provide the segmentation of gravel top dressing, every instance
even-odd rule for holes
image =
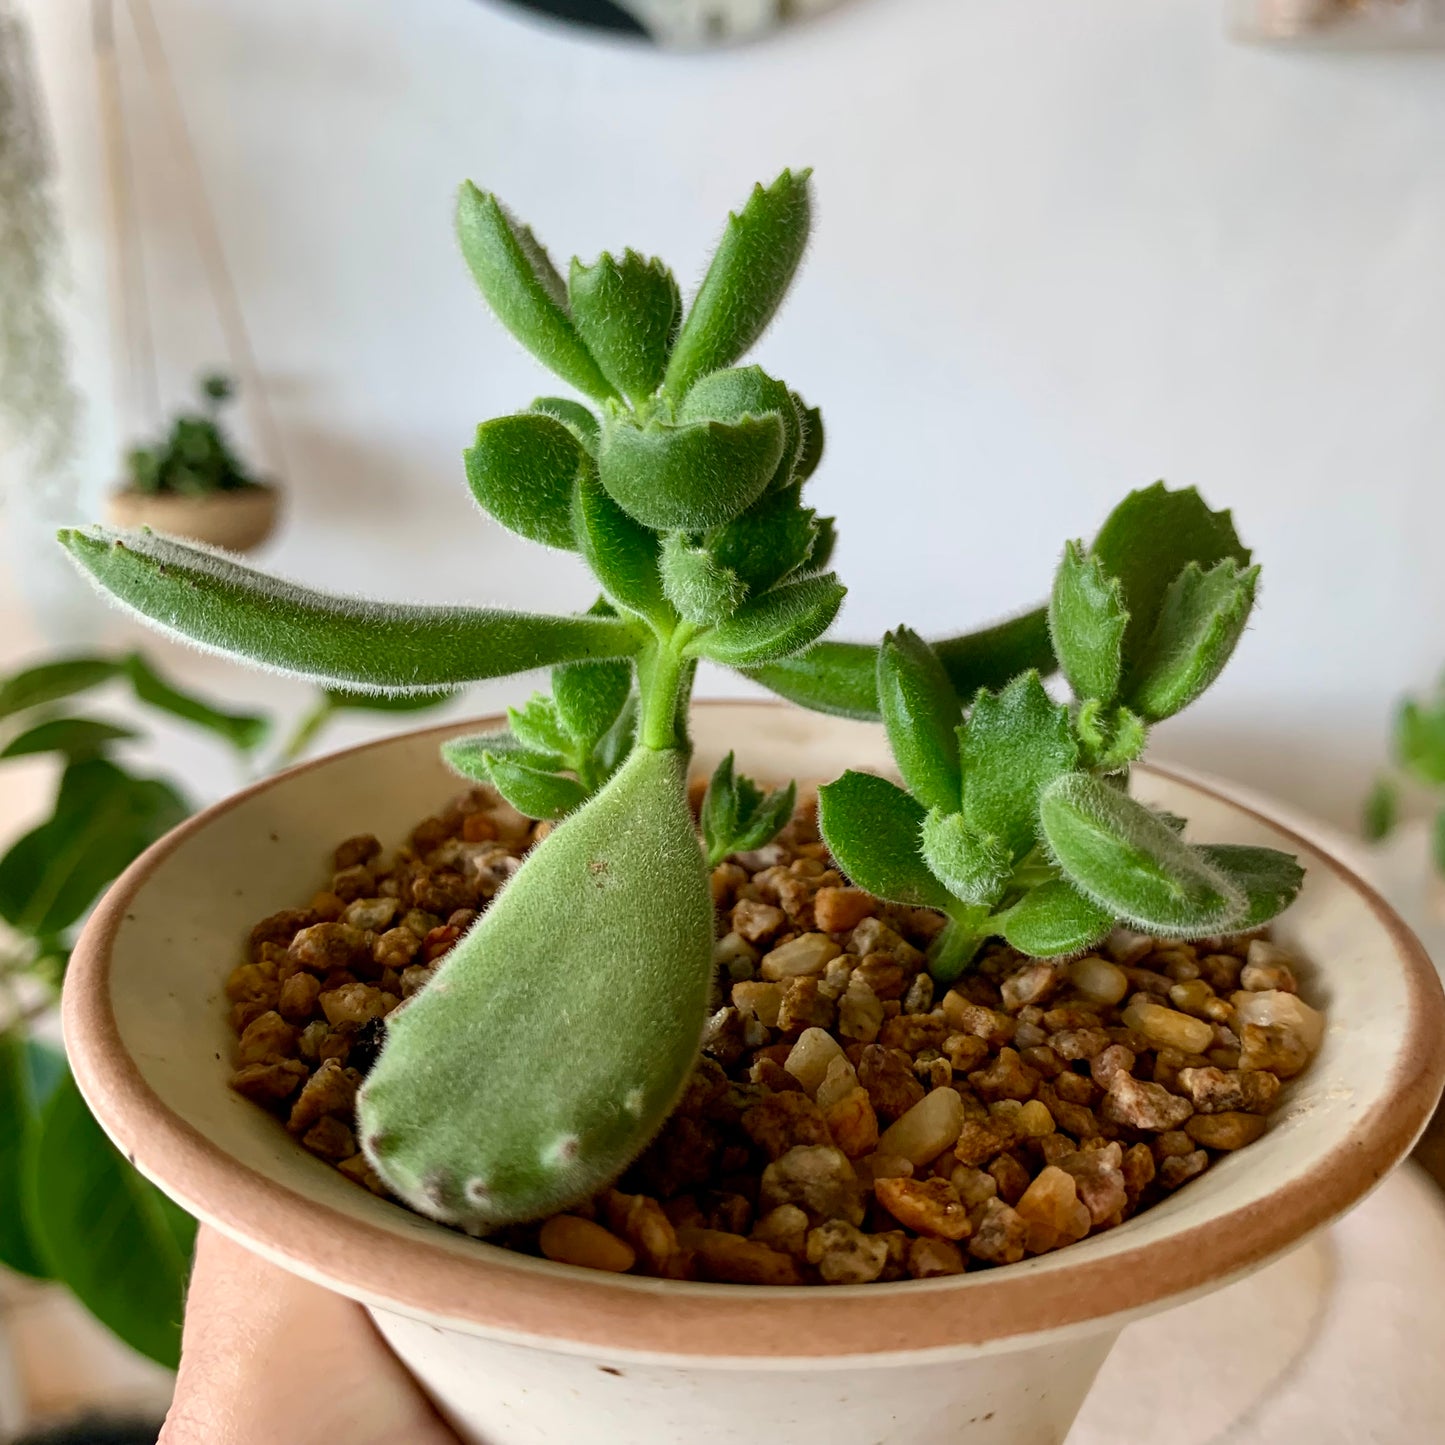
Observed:
[[[973,969],[945,992],[924,971],[924,952],[944,922],[935,912],[886,904],[847,884],[818,838],[815,802],[806,799],[775,843],[725,860],[711,872],[717,923],[716,996],[695,1072],[661,1134],[621,1178],[582,1207],[490,1235],[491,1244],[604,1270],[755,1285],[850,1284],[936,1276],[1018,1262],[1120,1224],[1263,1135],[1283,1082],[1304,1070],[1323,1036],[1324,1016],[1300,998],[1291,959],[1261,933],[1181,942],[1116,931],[1099,951],[1063,964],[1033,961],[1000,944],[988,945]],[[226,989],[238,1038],[232,1088],[276,1114],[302,1146],[376,1194],[387,1193],[359,1150],[354,1131],[355,1094],[384,1042],[387,1015],[408,1003],[550,825],[529,820],[482,787],[424,820],[389,860],[372,836],[341,841],[329,886],[306,905],[259,921]],[[558,1058],[566,1059],[565,999],[558,999]]]

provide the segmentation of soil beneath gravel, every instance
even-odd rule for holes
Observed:
[[[671,1278],[754,1284],[857,1283],[937,1276],[1013,1263],[1120,1225],[1264,1134],[1284,1082],[1305,1068],[1321,1040],[1324,1018],[1300,998],[1293,960],[1262,934],[1184,942],[1117,932],[1094,954],[1059,965],[1031,960],[991,944],[968,975],[947,991],[934,988],[923,955],[943,922],[937,913],[888,905],[846,884],[818,838],[811,800],[772,845],[725,861],[711,875],[718,930],[716,1002],[693,1079],[661,1135],[613,1188],[559,1216],[495,1233],[489,1243],[576,1264]],[[391,856],[374,837],[349,838],[336,847],[330,883],[306,905],[260,920],[226,986],[238,1042],[231,1087],[274,1113],[303,1147],[380,1196],[387,1193],[358,1148],[352,1126],[355,1093],[384,1041],[385,1017],[417,991],[546,830],[478,788],[422,822]]]

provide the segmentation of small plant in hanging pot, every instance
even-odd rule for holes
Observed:
[[[589,400],[551,397],[479,426],[465,469],[481,508],[522,537],[581,555],[602,594],[582,616],[352,602],[265,577],[216,554],[142,533],[70,531],[61,538],[83,570],[127,607],[203,645],[342,687],[405,694],[550,667],[552,687],[485,730],[437,739],[470,790],[435,814],[439,771],[429,739],[291,774],[195,823],[103,905],[72,980],[72,1029],[88,1097],[161,1183],[244,1239],[255,1237],[247,1168],[285,1179],[287,1235],[269,1251],[370,1300],[387,1335],[475,1439],[539,1439],[604,1380],[628,1378],[596,1439],[717,1441],[831,1387],[814,1356],[886,1356],[898,1375],[831,1430],[839,1441],[958,1439],[955,1417],[998,1421],[986,1438],[1060,1439],[1121,1316],[1268,1258],[1364,1191],[1353,1176],[1290,1191],[1296,1156],[1271,1147],[1275,1104],[1312,1080],[1325,1020],[1303,995],[1361,1003],[1349,973],[1312,995],[1329,928],[1379,929],[1378,917],[1327,869],[1273,944],[1261,932],[1301,891],[1294,839],[1214,794],[1137,768],[1149,727],[1176,714],[1212,684],[1245,629],[1259,577],[1227,514],[1159,485],[1126,497],[1091,543],[1066,548],[1049,605],[1005,625],[931,644],[902,628],[875,645],[824,641],[844,593],[829,565],[834,528],[802,499],[822,452],[821,418],[788,385],[741,359],[776,311],[802,255],[810,219],[807,174],[786,172],[734,214],[690,307],[666,266],[629,251],[558,272],[536,239],[485,192],[462,189],[461,247],[486,300],[515,337]],[[200,1142],[163,1126],[144,1137],[107,1009],[128,987],[157,990],[169,1027],[133,1003],[123,1058],[145,1058],[161,1092],[190,1109],[180,1076],[211,1090]],[[1440,1066],[1382,1069],[1368,1050],[1345,1071],[1415,1128]],[[734,667],[809,711],[690,706],[698,662]],[[1309,1167],[1336,1157],[1346,1134],[1385,1168],[1400,1156],[1396,1133],[1320,1103]],[[237,1032],[232,1088],[281,1116],[299,1148],[216,1101],[221,1024]],[[792,1361],[745,1406],[713,1355]],[[1397,994],[1417,989],[1421,960],[1375,935]],[[203,958],[227,967],[226,1020],[195,974]],[[1409,1048],[1441,1028],[1439,997],[1419,995]],[[1236,1242],[1228,1219],[1266,1199],[1267,1229]],[[202,912],[175,908],[241,852]],[[454,1358],[422,1338],[420,1320],[466,1337]],[[299,886],[322,841],[335,848],[332,876]],[[1366,1031],[1393,1058],[1399,1012]],[[688,1372],[686,1419],[665,1398],[676,1370]],[[1047,1350],[1053,1395],[1028,1388]],[[1073,697],[1056,701],[1043,681],[1058,666]],[[380,1255],[339,1263],[346,1242]]]
[[[273,532],[280,500],[276,485],[251,475],[221,423],[221,409],[235,397],[235,387],[228,377],[213,373],[199,382],[201,410],[175,416],[167,435],[152,445],[134,448],[126,457],[127,481],[109,500],[110,520],[119,527],[148,527],[158,532],[243,553],[262,544]]]

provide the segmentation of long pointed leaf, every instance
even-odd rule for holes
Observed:
[[[326,594],[246,568],[221,553],[172,541],[145,531],[121,533],[99,528],[63,530],[60,540],[83,570],[122,604],[169,632],[210,650],[241,657],[276,670],[354,689],[384,691],[437,690],[476,680],[510,675],[566,661],[629,656],[637,650],[637,635],[621,620],[598,617],[551,617],[491,609],[368,602]]]

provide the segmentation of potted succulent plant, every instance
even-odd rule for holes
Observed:
[[[79,1084],[104,1125],[163,1190],[267,1256],[359,1299],[467,1439],[529,1442],[588,1427],[601,1440],[1059,1440],[1124,1320],[1260,1264],[1357,1200],[1409,1147],[1441,1086],[1442,999],[1417,946],[1361,884],[1266,820],[1196,784],[1136,766],[1150,727],[1195,700],[1227,661],[1251,612],[1258,576],[1227,515],[1161,485],[1128,496],[1090,544],[1067,547],[1047,609],[931,646],[903,628],[876,646],[823,640],[844,592],[828,565],[834,530],[801,500],[823,448],[819,414],[761,368],[737,364],[776,311],[802,256],[809,225],[808,174],[786,172],[735,213],[689,308],[667,268],[630,251],[559,271],[495,198],[465,185],[458,212],[461,248],[487,302],[516,338],[593,403],[551,397],[480,427],[465,460],[472,495],[504,527],[583,557],[603,594],[581,617],[357,602],[326,596],[148,533],[64,532],[79,566],[124,605],[199,644],[340,686],[407,695],[550,666],[553,688],[481,733],[438,729],[291,771],[191,820],[136,864],[94,914],[66,985],[67,1031]],[[700,660],[737,668],[806,709],[689,703]],[[437,747],[472,789],[430,818],[446,787]],[[1040,677],[1059,666],[1073,699],[1051,698]],[[336,847],[333,877],[312,894],[325,848]]]
[[[278,507],[278,492],[273,484],[256,479],[248,471],[221,426],[220,411],[235,394],[233,383],[223,375],[208,375],[200,383],[201,410],[176,416],[168,435],[152,446],[137,447],[127,455],[127,485],[110,496],[110,519],[119,527],[147,526],[166,533],[242,553],[262,544],[274,530]]]

